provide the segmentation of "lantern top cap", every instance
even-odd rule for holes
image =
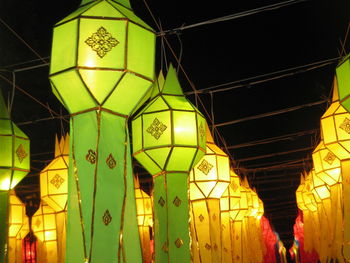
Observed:
[[[0,118],[3,119],[9,119],[9,115],[8,110],[5,103],[1,90],[0,91]]]
[[[166,76],[165,79],[162,71],[160,71],[158,78],[155,82],[155,84],[153,92],[151,96],[152,99],[158,95],[163,95],[161,94],[168,95],[179,95],[184,96],[183,90],[182,89],[178,80],[177,74],[172,64],[170,64],[168,68],[168,71]]]
[[[63,155],[68,155],[69,153],[69,134],[67,133],[66,135],[62,136],[60,140],[58,140],[57,134],[55,137],[55,157],[57,157]]]
[[[339,96],[338,85],[336,76],[335,75],[333,83],[333,87],[332,102],[340,101],[339,100]]]
[[[128,0],[110,0],[112,1],[122,5],[130,9],[131,9],[130,1]],[[98,0],[82,0],[80,6],[81,6],[92,3],[93,2],[100,1]]]

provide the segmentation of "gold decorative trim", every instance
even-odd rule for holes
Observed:
[[[148,127],[146,131],[152,135],[152,136],[158,140],[163,133],[167,128],[167,126],[165,125],[156,118],[155,118],[151,125]]]
[[[203,159],[199,166],[196,168],[205,174],[206,175],[208,175],[210,171],[213,167],[214,166],[207,161],[208,160]]]
[[[329,164],[330,165],[332,165],[334,161],[336,158],[336,157],[333,153],[329,151],[323,160]]]
[[[350,134],[350,119],[348,119],[347,116],[339,127],[340,128],[346,132],[346,133]]]
[[[50,183],[56,187],[56,189],[59,189],[62,184],[65,180],[58,174],[56,174],[50,181]]]
[[[173,202],[173,204],[177,207],[179,207],[180,206],[182,202],[181,199],[180,199],[176,196]]]
[[[206,242],[205,247],[208,251],[209,250],[211,249],[211,245],[207,243]]]
[[[204,217],[201,213],[199,216],[200,223],[201,222],[203,222],[205,218]]]

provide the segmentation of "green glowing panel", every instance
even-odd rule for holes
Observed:
[[[19,137],[26,138],[28,138],[26,134],[17,127],[17,125],[13,124],[13,130],[15,135]],[[1,131],[1,127],[0,129]]]
[[[78,66],[94,68],[100,68],[121,69],[125,68],[126,30],[126,21],[120,20],[87,19],[80,19],[80,25],[78,62]]]
[[[123,77],[116,88],[108,99],[103,106],[115,112],[126,115],[130,115],[141,106],[141,102],[152,86],[152,82],[148,81],[133,74],[126,73]]]
[[[142,149],[143,148],[142,133],[142,118],[140,117],[136,118],[135,118],[132,123],[132,152],[134,153]]]
[[[149,174],[153,175],[158,173],[161,172],[161,167],[159,167],[145,152],[141,152],[136,155],[135,154],[135,159],[138,160],[139,163],[142,164],[149,173]]]
[[[167,242],[168,232],[168,225],[164,222],[168,222],[167,199],[167,194],[166,190],[167,188],[167,184],[165,178],[166,175],[161,175],[154,178],[153,206],[154,208],[154,225],[155,231],[154,235],[155,245],[155,262],[168,262],[168,246]]]
[[[11,167],[12,165],[12,137],[6,136],[0,136],[0,143],[1,147],[0,154],[0,167]]]
[[[68,108],[64,101],[61,97],[55,86],[51,80],[50,81],[51,88],[53,93],[56,97],[63,105],[67,110]]]
[[[180,262],[190,262],[190,253],[189,249],[190,244],[189,227],[189,221],[185,219],[189,217],[188,189],[188,173],[171,173],[166,175],[167,176],[168,204],[168,214],[169,222],[168,224],[172,227],[169,227],[169,258],[176,258]]]
[[[180,145],[197,146],[197,131],[195,113],[193,112],[173,111],[173,115],[174,135],[174,142],[176,145]]]
[[[177,74],[173,66],[171,65],[170,64],[168,73],[166,77],[166,78],[162,92],[165,94],[182,95],[183,95],[183,92],[177,77]]]
[[[83,13],[90,8],[91,8],[92,5],[85,5],[87,6],[79,7],[77,10],[70,14],[66,17],[57,23],[56,24],[55,26],[60,26],[68,21],[73,20],[75,18],[77,18]],[[92,0],[90,1],[94,1],[96,0]]]
[[[0,118],[8,119],[9,117],[7,108],[3,97],[0,91]]]
[[[11,184],[10,180],[12,173],[13,172],[9,169],[6,169],[0,168],[0,191],[6,191],[10,189],[11,188]]]
[[[84,16],[89,16],[98,17],[96,16],[105,17],[124,18],[125,16],[123,15],[114,8],[113,7],[109,2],[105,1],[102,1],[97,4],[83,13]]]
[[[148,104],[146,109],[142,112],[145,113],[150,113],[159,111],[164,110],[168,110],[169,108],[168,103],[167,105],[162,97],[158,97],[158,98],[154,100]]]
[[[164,95],[163,97],[172,109],[178,109],[183,110],[194,111],[194,108],[190,102],[183,96],[174,96]]]
[[[73,113],[87,109],[92,108],[97,106],[97,104],[91,97],[87,89],[83,83],[76,70],[71,70],[60,74],[51,76],[51,80],[54,85],[58,90],[61,97],[63,97],[70,113]]]
[[[165,168],[166,162],[168,159],[169,154],[171,150],[171,147],[164,147],[156,149],[148,150],[145,152],[163,169]]]
[[[145,148],[153,147],[166,146],[170,145],[172,140],[171,119],[170,114],[171,116],[171,111],[166,111],[162,112],[159,112],[151,114],[146,114],[142,115],[143,121],[143,142]]]
[[[123,74],[123,72],[119,71],[96,70],[86,69],[88,70],[78,70],[85,84],[88,88],[93,96],[95,97],[99,104],[101,104],[113,90],[117,84],[119,80]]]
[[[0,136],[3,135],[10,135],[12,134],[12,130],[11,121],[9,120],[1,120],[0,118]]]
[[[189,171],[193,162],[193,159],[195,155],[197,149],[196,148],[184,147],[174,147],[172,151],[166,169],[168,171]]]
[[[75,66],[76,61],[77,45],[78,41],[77,37],[78,21],[74,20],[55,28],[53,32],[53,37],[55,41],[52,46],[51,57],[52,57],[50,65],[50,74],[52,74],[74,66]]]
[[[339,96],[342,106],[346,108],[349,112],[350,110],[350,60],[348,57],[344,62],[337,67],[336,70],[338,84]]]
[[[5,250],[5,246],[7,242],[8,230],[7,222],[8,220],[8,193],[7,191],[0,191],[0,262],[7,262]]]
[[[129,23],[128,28],[128,42],[127,55],[127,68],[133,72],[135,72],[152,80],[154,76],[154,68],[149,66],[154,64],[155,56],[155,38],[153,33],[132,23]],[[139,44],[142,43],[142,45]],[[142,57],[142,59],[139,58]]]
[[[28,172],[26,171],[14,171],[12,177],[11,187],[10,188],[12,189],[26,176]]]

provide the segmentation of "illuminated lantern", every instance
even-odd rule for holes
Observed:
[[[325,146],[340,160],[342,177],[343,194],[342,195],[344,200],[343,204],[344,206],[343,211],[344,215],[344,237],[343,254],[346,260],[350,260],[350,224],[348,223],[350,219],[350,213],[349,208],[350,196],[350,114],[340,103],[339,99],[337,78],[335,78],[333,84],[333,94],[332,103],[324,114],[321,119],[321,127]]]
[[[134,14],[128,0],[83,0],[79,8],[74,12],[56,24],[53,31],[53,39],[50,68],[50,79],[53,92],[71,114],[70,145],[70,170],[68,180],[69,195],[68,199],[67,248],[66,263],[84,262],[142,262],[142,256],[136,216],[136,209],[128,127],[128,119],[149,97],[154,80],[155,42],[155,32]]]
[[[171,64],[165,81],[161,72],[149,102],[132,120],[133,155],[153,177],[154,222],[155,262],[190,262],[189,214],[188,185],[189,172],[205,153],[206,134],[205,129],[206,121],[202,115],[185,97],[178,80],[175,70]]]
[[[141,188],[137,177],[135,177],[135,196],[137,212],[137,218],[141,243],[143,258],[143,262],[150,263],[152,260],[152,254],[151,247],[153,219],[152,202],[151,197],[145,192]]]
[[[262,234],[264,242],[266,248],[266,252],[264,255],[263,263],[276,263],[277,261],[275,251],[275,246],[274,246],[277,240],[276,241],[276,236],[273,231],[268,219],[264,216],[261,219],[261,224]]]
[[[206,142],[206,153],[190,172],[190,194],[191,216],[192,242],[198,245],[198,249],[200,256],[203,260],[197,262],[221,262],[221,249],[220,198],[230,183],[230,169],[228,156],[215,144],[211,134],[207,125],[206,130],[207,137]]]
[[[237,185],[240,192],[240,197],[238,202],[234,202],[230,204],[231,229],[231,237],[232,245],[233,251],[232,249],[233,262],[244,262],[244,257],[243,259],[245,249],[244,246],[245,244],[243,236],[244,234],[244,221],[245,217],[249,214],[248,197],[249,190],[241,185]]]
[[[240,188],[240,178],[231,168],[230,173],[230,180],[231,178],[230,184],[225,191],[220,199],[221,222],[222,226],[221,230],[222,242],[222,252],[221,250],[222,258],[222,262],[229,263],[233,262],[233,240],[231,240],[231,227],[233,227],[233,223],[231,225],[230,208],[235,206],[239,202],[241,197]],[[196,251],[193,248],[192,251]],[[195,253],[192,254],[196,255]]]
[[[6,106],[0,90],[0,146],[1,144],[0,153],[0,262],[7,262],[7,248],[8,224],[7,226],[8,218],[8,214],[9,190],[14,188],[27,174],[30,170],[30,142],[28,138],[11,120],[6,107]]]
[[[58,254],[57,231],[57,227],[56,214],[54,210],[44,202],[41,202],[39,209],[35,213],[32,218],[32,228],[34,235],[38,238],[37,251],[37,262],[40,263],[48,262],[53,263],[58,263]]]
[[[65,262],[66,228],[66,217],[68,193],[68,176],[69,154],[69,135],[64,136],[58,141],[56,136],[55,149],[55,157],[40,173],[40,188],[41,198],[47,204],[56,212],[57,230],[58,254],[58,262]]]
[[[340,103],[341,103],[343,107],[350,111],[350,59],[349,55],[337,66],[336,71],[336,75],[338,82],[338,86]]]
[[[31,232],[27,234],[23,240],[23,261],[20,262],[27,263],[36,263],[40,261],[37,261],[37,239],[33,233]]]
[[[8,249],[8,262],[13,263],[18,263],[23,262],[18,260],[18,256],[22,256],[22,249],[20,243],[18,247],[17,238],[21,233],[20,233],[25,224],[28,224],[28,219],[26,215],[25,205],[21,201],[16,195],[15,191],[11,190],[9,193],[9,220],[8,241],[7,245]]]

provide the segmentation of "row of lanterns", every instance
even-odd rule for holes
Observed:
[[[187,153],[182,140],[189,140],[185,130],[177,131],[177,126],[172,126],[174,120],[167,122],[162,117],[157,115],[149,119],[149,123],[142,119],[141,124],[145,132],[139,137],[133,132],[133,140],[136,146],[139,141],[145,145],[139,149],[134,146],[133,151],[140,163],[145,163],[145,168],[154,174],[154,187],[151,196],[141,189],[136,175],[134,185],[134,197],[137,210],[136,215],[143,262],[163,262],[164,257],[171,257],[170,253],[172,249],[176,251],[182,247],[184,251],[177,255],[183,257],[182,253],[191,255],[193,262],[266,262],[267,254],[275,256],[277,238],[273,239],[273,252],[268,248],[267,235],[277,236],[271,228],[263,229],[261,219],[264,212],[263,204],[255,190],[250,187],[246,178],[242,180],[230,167],[228,156],[215,143],[204,118],[200,120],[200,113],[187,101],[180,88],[174,69],[171,66],[166,78],[160,76],[155,86],[153,101],[162,100],[162,103],[151,102],[154,111],[164,113],[165,110],[156,108],[166,100],[168,105],[182,105],[189,110],[184,112],[195,120],[196,132],[193,136],[195,142],[201,137],[206,142],[200,147],[193,146],[192,156],[185,156],[185,164],[179,161],[180,171],[172,167],[169,160],[176,157],[176,151],[180,152],[181,157]],[[10,201],[10,224],[9,241],[10,251],[7,262],[22,262],[22,255],[29,262],[66,262],[66,252],[67,226],[69,222],[67,215],[69,173],[70,139],[68,134],[60,139],[56,138],[54,159],[40,172],[40,181],[41,203],[39,208],[29,221],[26,216],[24,206],[11,190]],[[155,138],[154,133],[159,131],[158,140],[164,135],[166,129],[157,129],[157,125],[166,125],[173,134],[168,137],[173,141],[163,146],[164,142],[158,147],[150,146],[148,140]],[[137,119],[147,117],[149,107],[145,107],[134,119],[132,130],[136,130]],[[181,113],[181,108],[179,106],[167,109],[169,118],[176,116],[176,111]],[[106,225],[113,219],[110,214],[102,217]],[[14,214],[20,214],[22,219],[18,221],[11,219]],[[187,139],[175,137],[185,131]],[[170,243],[172,235],[176,237],[174,244]],[[167,220],[166,229],[160,228]],[[155,130],[148,132],[150,126]],[[158,154],[152,153],[156,150],[160,150]],[[15,227],[17,232],[11,231]],[[201,152],[200,158],[196,156]],[[158,168],[153,171],[156,164]],[[154,122],[154,117],[159,121]],[[160,180],[159,186],[156,181]]]
[[[350,67],[349,56],[337,67],[333,85],[333,96],[331,104],[321,118],[321,140],[314,150],[312,155],[313,163],[313,168],[308,172],[302,175],[300,184],[296,192],[296,196],[299,209],[302,211],[302,222],[298,222],[303,225],[303,237],[302,246],[303,253],[299,253],[302,258],[300,262],[316,262],[317,257],[313,257],[313,261],[306,261],[305,257],[309,257],[316,252],[321,262],[328,262],[332,260],[339,262],[348,262],[350,258],[350,197],[349,199],[350,189],[350,101]],[[300,235],[296,240],[300,243]]]

